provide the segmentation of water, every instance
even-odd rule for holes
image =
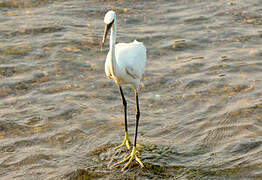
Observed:
[[[207,1],[172,1],[168,0],[150,1],[91,1],[77,0],[67,1],[29,0],[23,1],[0,1],[0,129],[0,179],[67,179],[111,178],[116,179],[136,177],[140,179],[146,178],[209,179],[262,179],[262,46],[262,8],[260,0],[217,1],[213,0]],[[119,161],[127,152],[123,150],[114,156],[113,147],[123,141],[123,116],[121,99],[114,83],[105,77],[104,64],[108,45],[102,53],[99,46],[104,28],[103,17],[108,9],[114,9],[118,16],[118,42],[143,41],[148,50],[148,61],[144,81],[145,87],[140,91],[141,120],[138,139],[140,156],[147,169],[142,169],[134,163],[125,173],[116,168],[111,169],[107,166],[112,157]],[[130,137],[133,137],[135,110],[135,102],[132,90],[127,87],[122,88],[127,96]]]

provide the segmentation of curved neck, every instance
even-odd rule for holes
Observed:
[[[113,77],[115,77],[115,72],[116,62],[115,51],[116,35],[116,20],[115,18],[113,25],[111,29],[110,38],[110,48],[109,52],[110,52],[111,72]]]

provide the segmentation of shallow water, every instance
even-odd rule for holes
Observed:
[[[76,179],[105,178],[118,179],[139,177],[137,178],[218,179],[262,179],[262,15],[262,6],[260,0],[208,1],[172,1],[168,0],[150,1],[123,1],[45,0],[39,1],[29,0],[23,1],[0,1],[0,157],[0,179]],[[118,15],[118,42],[129,42],[135,39],[143,41],[148,50],[148,59],[144,81],[145,87],[141,89],[140,96],[141,119],[139,129],[140,156],[146,167],[142,169],[134,163],[125,173],[116,168],[111,169],[107,167],[112,156],[120,160],[127,152],[123,150],[113,156],[113,148],[123,140],[123,117],[121,99],[114,83],[105,77],[104,63],[108,47],[101,53],[99,46],[104,29],[103,18],[108,9],[114,9]],[[135,121],[135,102],[132,90],[128,87],[123,87],[128,103],[129,130],[132,138]]]

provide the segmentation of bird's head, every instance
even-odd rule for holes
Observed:
[[[103,37],[101,45],[101,51],[102,51],[106,38],[107,35],[109,30],[111,29],[113,24],[115,21],[116,13],[113,11],[111,10],[107,12],[104,18],[105,26],[104,34]]]

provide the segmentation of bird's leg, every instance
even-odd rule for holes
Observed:
[[[125,136],[124,140],[121,145],[120,145],[113,149],[116,150],[121,147],[125,145],[126,145],[127,148],[130,149],[130,139],[128,135],[127,119],[127,103],[125,99],[124,94],[122,90],[121,86],[117,86],[119,87],[119,91],[121,95],[123,103],[124,112],[125,118]]]
[[[128,157],[121,161],[113,165],[116,166],[126,161],[128,161],[122,169],[123,170],[124,170],[129,166],[133,159],[134,159],[139,163],[141,167],[145,167],[144,166],[141,160],[138,158],[136,148],[137,135],[139,122],[140,113],[139,108],[139,103],[137,91],[135,89],[136,103],[136,123],[134,139],[134,145],[131,153]]]
[[[125,132],[125,137],[122,143],[123,144],[121,144],[118,146],[114,148],[114,152],[115,151],[121,147],[125,145],[126,145],[127,148],[130,149],[130,139],[127,132]]]

